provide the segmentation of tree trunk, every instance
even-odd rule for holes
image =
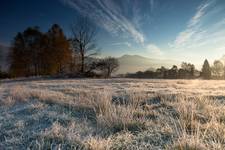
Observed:
[[[110,78],[111,76],[110,68],[108,68],[107,77]]]
[[[84,54],[81,54],[81,73],[84,73]]]

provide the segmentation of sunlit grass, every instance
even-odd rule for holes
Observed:
[[[102,80],[88,79],[86,80],[52,80],[40,81],[18,82],[7,82],[0,85],[0,147],[18,149],[87,149],[99,150],[108,149],[171,149],[184,150],[213,149],[225,149],[225,81],[183,80],[145,80],[123,79]]]

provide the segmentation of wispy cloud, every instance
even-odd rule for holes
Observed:
[[[211,5],[210,4],[208,1],[207,3],[205,3],[199,6],[196,13],[191,19],[188,25],[189,29],[190,28],[198,24],[199,22],[200,24],[201,18],[205,15],[206,15],[207,8]]]
[[[122,46],[120,45],[124,46],[131,47],[131,43],[127,42],[118,42],[116,43],[112,43],[111,46]]]
[[[150,0],[149,3],[150,1],[150,5],[151,11],[153,11],[155,2],[153,1],[155,0]]]
[[[173,44],[170,45],[171,48],[179,50],[184,50],[186,51],[195,50],[199,52],[204,49],[204,51],[215,50],[219,48],[220,47],[224,47],[225,45],[224,41],[225,39],[225,19],[223,14],[221,11],[221,6],[218,5],[221,3],[216,3],[220,0],[214,0],[212,1],[208,1],[202,4],[198,7],[196,12],[192,18],[189,21],[185,30],[179,33],[175,40]]]
[[[146,53],[152,56],[157,56],[155,57],[159,56],[162,56],[163,54],[163,53],[159,47],[156,45],[151,43],[147,45],[146,44],[145,49]]]
[[[196,14],[192,17],[188,23],[187,27],[184,31],[180,32],[178,36],[176,37],[175,44],[174,42],[175,47],[183,46],[184,45],[194,36],[195,36],[199,29],[201,21],[202,18],[206,15],[207,9],[210,5],[210,3],[205,3],[201,5],[200,5],[197,10]]]
[[[63,3],[71,7],[77,11],[81,14],[89,17],[100,27],[104,28],[107,31],[114,34],[119,35],[123,34],[124,36],[133,38],[137,43],[139,43],[143,44],[145,41],[145,37],[144,35],[138,27],[136,23],[132,22],[130,18],[129,20],[124,13],[124,8],[115,1],[111,0],[61,0]],[[153,4],[153,0],[149,0],[152,2]],[[129,11],[129,8],[125,8],[128,9]]]

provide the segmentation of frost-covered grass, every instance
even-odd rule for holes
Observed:
[[[225,149],[225,81],[184,80],[160,80],[114,79],[105,80],[97,79],[84,79],[82,80],[55,80],[15,81],[11,80],[7,81],[3,81],[0,85],[0,149],[90,149],[94,150],[117,149],[168,149],[182,150],[221,149]]]

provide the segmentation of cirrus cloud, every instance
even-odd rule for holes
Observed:
[[[221,12],[221,10],[218,2],[221,0],[215,0],[211,1],[207,1],[202,4],[198,7],[196,12],[192,18],[189,21],[185,30],[180,32],[177,36],[173,44],[169,46],[176,49],[188,50],[186,49],[203,49],[212,48],[216,49],[218,46],[220,47],[224,45],[225,30],[224,25],[225,27],[225,19]],[[217,18],[217,20],[208,22],[207,20],[212,20],[212,18]]]
[[[113,0],[61,0],[63,3],[69,6],[74,9],[81,14],[87,16],[100,27],[111,33],[119,36],[124,35],[124,37],[130,37],[136,41],[137,43],[142,44],[145,42],[145,37],[143,33],[141,31],[138,24],[132,21],[124,14],[124,10],[125,8],[128,10],[131,8],[124,7],[123,7],[117,3]],[[133,12],[134,14],[135,18],[140,17],[142,17],[141,16],[135,13],[135,11]],[[153,0],[150,0],[150,4],[154,6],[154,4]],[[137,9],[133,8],[130,10],[136,10]],[[137,4],[139,1],[135,0]],[[132,7],[136,7],[133,4]],[[128,1],[130,0],[125,0]]]

